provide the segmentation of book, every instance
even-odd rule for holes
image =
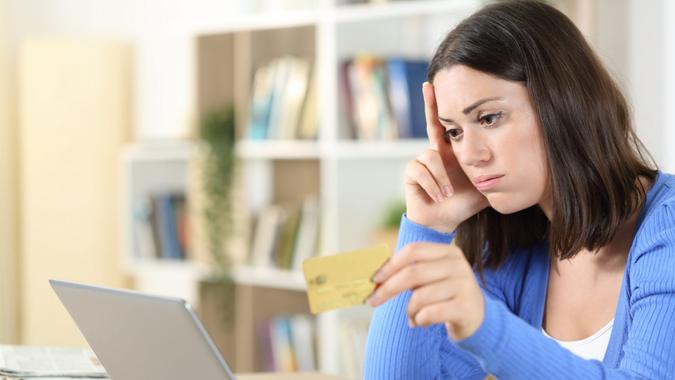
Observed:
[[[310,69],[310,65],[306,60],[293,57],[288,57],[289,73],[285,84],[281,92],[282,94],[280,101],[283,105],[283,112],[280,114],[278,138],[285,139],[295,139],[299,137],[300,124],[303,108],[308,91]]]
[[[91,349],[83,348],[56,347],[20,346],[12,345],[0,345],[0,376],[11,378],[48,378],[108,378],[107,373]]]
[[[317,254],[319,230],[320,219],[319,202],[318,198],[314,197],[309,197],[303,201],[301,215],[299,224],[291,269],[299,272],[302,268],[302,262],[307,259]]]
[[[365,353],[365,349],[368,331],[369,319],[364,319],[357,317],[344,320],[340,322],[339,335],[339,344],[343,359],[343,367],[345,370],[347,378],[360,378],[363,373],[363,360]]]
[[[179,193],[171,197],[171,201],[173,206],[175,219],[176,232],[181,258],[183,259],[187,258],[189,249],[189,233],[187,203],[185,194]]]
[[[253,140],[270,139],[285,139],[312,138],[316,134],[315,115],[315,99],[309,98],[311,91],[311,79],[312,73],[311,64],[305,59],[289,55],[286,55],[273,60],[267,64],[256,69],[254,76],[252,88],[252,95],[250,99],[248,137]]]
[[[297,239],[298,229],[300,224],[301,214],[301,208],[297,206],[288,206],[286,209],[286,217],[280,228],[279,242],[276,254],[276,264],[278,268],[285,269],[291,269],[293,262],[293,256]]]
[[[394,139],[398,137],[398,135],[391,109],[388,94],[387,84],[388,80],[388,74],[384,62],[380,61],[373,69],[372,74],[373,78],[372,81],[374,97],[377,101],[378,115],[377,132],[376,134],[378,139]]]
[[[177,223],[177,215],[175,207],[175,202],[180,198],[184,203],[184,195],[173,193],[162,193],[155,196],[156,202],[159,231],[160,246],[162,246],[161,257],[171,259],[180,260],[185,258],[185,254],[182,250],[179,240],[179,235]]]
[[[267,139],[279,139],[282,134],[281,129],[285,111],[285,107],[284,96],[286,88],[291,72],[293,63],[293,59],[287,55],[276,60],[271,64],[275,66],[274,71],[274,75],[272,79],[272,93],[268,123],[267,128]]]
[[[428,62],[424,60],[409,60],[401,58],[389,58],[387,62],[389,97],[397,128],[398,133],[400,138],[427,138],[424,101],[422,93],[422,85],[426,80],[428,66]]]
[[[272,258],[274,254],[275,244],[277,240],[278,227],[282,217],[282,211],[280,207],[275,205],[270,205],[263,209],[260,213],[257,219],[255,231],[253,237],[251,253],[249,262],[255,266],[266,267],[273,266]]]
[[[279,315],[257,324],[257,336],[260,348],[263,354],[263,359],[265,370],[271,372],[314,372],[318,369],[316,319],[306,314],[297,314],[293,315]]]
[[[346,59],[340,64],[339,73],[339,91],[343,101],[341,102],[342,108],[341,110],[347,124],[349,137],[353,139],[358,139],[357,122],[355,118],[354,107],[353,90],[351,84],[351,75],[353,60],[351,59]]]
[[[312,372],[317,370],[316,356],[315,329],[315,322],[309,315],[298,314],[290,317],[290,322],[293,348],[295,355],[298,370],[302,372]]]
[[[270,323],[271,333],[271,343],[275,366],[275,371],[284,372],[293,372],[297,371],[297,365],[291,339],[291,325],[288,317],[284,316],[279,316],[272,319]]]
[[[317,104],[316,99],[317,73],[317,69],[310,69],[309,80],[304,104],[302,108],[302,115],[297,136],[298,139],[308,140],[317,139],[318,135]]]
[[[182,260],[186,258],[187,238],[186,226],[187,218],[185,210],[185,193],[166,192],[155,194],[151,197],[151,223],[152,237],[157,248],[156,253],[156,258],[165,259]]]
[[[254,75],[253,87],[249,113],[248,138],[254,140],[266,139],[269,121],[269,117],[272,101],[272,84],[276,66],[272,65],[263,65],[257,69]]]
[[[391,139],[397,137],[397,132],[388,97],[386,65],[384,60],[374,56],[364,55],[353,58],[350,63],[342,68],[346,71],[348,84],[343,86],[348,89],[347,99],[351,99],[351,105],[347,107],[351,114],[349,118],[353,121],[356,138],[362,140]]]
[[[269,321],[260,321],[256,326],[256,328],[259,345],[262,351],[262,355],[263,363],[265,371],[270,372],[276,371],[275,370],[274,354],[272,346],[271,327]]]
[[[135,257],[143,259],[150,259],[158,257],[158,250],[157,241],[153,233],[153,224],[152,220],[153,214],[153,204],[151,198],[142,198],[134,205],[133,214],[133,229],[134,247]]]
[[[407,138],[426,138],[426,122],[423,97],[421,91],[422,84],[426,79],[428,64],[426,60],[395,57],[384,59],[379,57],[364,55],[343,61],[340,66],[340,89],[344,114],[352,138],[365,140]]]
[[[372,57],[363,56],[354,59],[349,66],[349,85],[351,93],[353,118],[355,122],[356,138],[362,140],[372,140],[377,137],[378,119],[378,102],[375,97],[372,71],[377,63],[376,58]]]

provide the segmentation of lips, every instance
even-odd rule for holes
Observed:
[[[473,178],[473,183],[476,185],[480,184],[481,182],[485,182],[495,178],[503,177],[503,175],[497,174],[492,174],[490,175],[486,175],[478,176]]]
[[[484,175],[482,176],[474,177],[474,185],[476,189],[482,192],[488,191],[498,185],[504,175]]]

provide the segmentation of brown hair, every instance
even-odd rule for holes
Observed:
[[[507,1],[486,6],[462,22],[448,34],[439,46],[429,65],[428,80],[432,83],[437,71],[459,64],[508,80],[522,82],[527,88],[540,124],[548,161],[549,183],[554,210],[550,223],[538,205],[509,215],[502,215],[489,207],[460,224],[457,230],[457,244],[482,276],[483,268],[496,268],[502,263],[512,249],[525,248],[548,241],[551,253],[561,259],[572,258],[583,248],[595,250],[609,243],[619,229],[643,204],[646,197],[645,190],[639,183],[640,175],[653,180],[656,176],[656,167],[632,128],[626,100],[579,31],[567,17],[553,7],[537,1]]]

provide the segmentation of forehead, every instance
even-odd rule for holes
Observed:
[[[505,102],[518,103],[528,99],[527,88],[520,83],[502,79],[462,65],[455,65],[441,70],[435,75],[433,83],[440,116],[455,114],[471,104],[481,99],[495,97],[503,97]]]

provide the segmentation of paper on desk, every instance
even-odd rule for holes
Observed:
[[[73,379],[80,380],[99,380],[103,378],[99,377],[81,377],[77,376],[71,377],[55,377],[51,376],[31,377],[17,377],[13,376],[9,377],[1,375],[0,380],[75,380]]]
[[[22,346],[0,345],[0,376],[11,378],[59,377],[72,378],[107,378],[106,372],[91,349],[79,348]]]

